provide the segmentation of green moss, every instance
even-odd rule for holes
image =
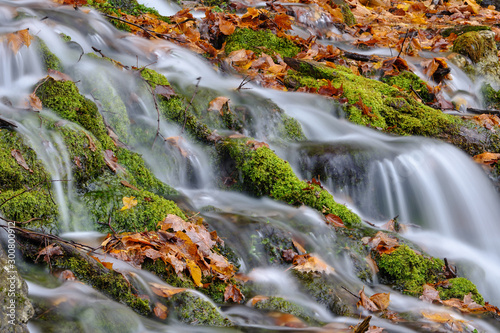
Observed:
[[[485,47],[483,37],[479,33],[475,31],[471,31],[461,35],[454,41],[452,51],[463,55],[468,57],[475,63],[479,62],[479,61],[483,55]]]
[[[93,184],[89,185],[89,192],[84,195],[84,200],[89,211],[94,217],[97,222],[106,223],[111,219],[111,227],[116,231],[133,231],[156,230],[158,222],[163,220],[169,214],[174,214],[184,219],[186,218],[184,214],[175,203],[148,191],[142,190],[135,190],[121,185],[116,177],[103,176]],[[123,204],[122,197],[134,197],[137,202],[136,206],[126,210],[121,211]]]
[[[297,304],[280,297],[269,297],[268,299],[257,302],[254,307],[258,309],[273,311],[290,314],[303,320],[309,326],[319,326],[324,324],[314,319],[314,314],[306,309],[302,307]]]
[[[26,187],[33,187],[40,184],[50,178],[43,165],[37,158],[35,151],[24,144],[22,139],[18,133],[2,129],[0,132],[0,191],[11,189],[23,189]],[[25,169],[17,163],[16,159],[12,155],[12,150],[19,150],[23,158],[31,171]]]
[[[270,149],[266,147],[261,147],[253,151],[241,141],[232,141],[228,140],[218,146],[219,154],[231,158],[236,164],[236,169],[240,172],[243,189],[257,196],[269,196],[277,200],[293,205],[299,205],[303,204],[316,209],[325,214],[332,213],[340,217],[346,226],[350,227],[354,227],[360,224],[360,218],[346,207],[335,202],[332,195],[317,185],[307,183],[299,180],[288,163],[280,158]]]
[[[101,143],[105,149],[111,149],[115,146],[107,135],[103,120],[95,104],[80,94],[75,84],[70,81],[57,81],[51,78],[47,78],[37,89],[36,94],[41,100],[44,107],[52,109],[57,114],[61,117],[76,123],[92,133]]]
[[[15,221],[22,222],[35,218],[40,219],[29,224],[32,228],[48,227],[54,230],[58,216],[58,210],[57,205],[53,202],[46,183],[37,188],[21,193],[25,190],[8,190],[0,193],[0,204],[5,203],[0,207],[0,211],[4,217]]]
[[[428,103],[434,101],[434,96],[430,92],[428,87],[426,83],[422,80],[415,74],[409,71],[405,71],[395,76],[383,77],[381,81],[391,86],[396,86],[401,89],[405,91],[411,95],[412,89],[417,92],[420,97],[423,101]]]
[[[500,89],[499,91],[495,91],[488,82],[481,87],[481,92],[483,96],[485,105],[487,108],[496,109],[500,109]]]
[[[191,295],[187,293],[183,293],[174,295],[171,300],[171,309],[173,309],[173,314],[180,322],[192,325],[219,327],[224,327],[233,326],[230,320],[224,318],[215,306],[211,303],[199,297]]]
[[[442,300],[445,300],[453,298],[457,298],[461,300],[470,293],[472,294],[472,298],[475,302],[479,304],[484,305],[484,300],[482,296],[478,291],[476,286],[472,282],[465,278],[459,276],[459,278],[448,279],[449,284],[449,288],[438,287],[439,295]]]
[[[74,257],[65,257],[63,258],[57,258],[52,260],[52,265],[56,267],[63,268],[71,270],[80,281],[90,285],[96,289],[114,299],[127,305],[135,311],[143,315],[149,315],[151,311],[148,300],[144,300],[135,295],[131,289],[131,285],[121,274],[114,271],[109,271],[105,272],[103,267],[99,269],[80,258]]]
[[[225,48],[225,52],[228,54],[235,50],[246,49],[252,51],[259,55],[263,52],[273,57],[275,52],[284,57],[294,57],[301,49],[292,42],[293,41],[287,39],[278,37],[269,30],[264,31],[264,30],[255,31],[250,29],[244,28],[246,29],[238,29],[231,35],[227,39]]]
[[[468,32],[471,32],[485,30],[491,30],[491,27],[487,26],[482,26],[462,25],[458,25],[453,27],[442,30],[441,35],[445,38],[449,36],[453,33],[457,35],[458,36]]]
[[[340,5],[345,25],[352,26],[356,24],[356,19],[351,10],[350,9],[349,5],[344,3],[345,4]]]
[[[304,134],[300,123],[296,119],[284,114],[281,115],[282,122],[278,126],[279,138],[290,141],[301,141],[306,140],[305,134]]]
[[[338,88],[342,85],[344,93],[342,97],[347,98],[348,104],[345,105],[344,110],[349,120],[357,124],[370,126],[401,135],[412,135],[435,136],[451,131],[456,127],[455,120],[452,116],[444,114],[440,111],[426,106],[418,102],[406,93],[384,83],[353,74],[349,69],[339,65],[335,69],[316,63],[300,62],[292,67],[300,73],[292,77],[297,79],[299,75],[310,77],[296,80],[297,83],[317,88],[323,85],[321,80],[330,80],[333,87]],[[361,100],[367,107],[371,108],[370,114],[364,114],[360,107],[353,106]]]
[[[170,85],[170,84],[167,78],[163,75],[153,70],[146,68],[145,68],[140,71],[141,76],[153,87],[151,88],[156,89],[156,85]]]
[[[44,66],[46,70],[53,69],[51,70],[56,70],[61,72],[63,71],[63,67],[61,62],[56,55],[51,52],[43,40],[38,37],[36,37],[36,41],[37,39],[39,53],[41,57]]]
[[[400,290],[404,293],[412,295],[416,295],[422,292],[424,283],[435,283],[437,278],[436,275],[442,271],[443,262],[439,259],[425,257],[417,253],[406,245],[401,245],[393,252],[389,254],[381,254],[377,261],[381,278],[385,279],[388,284],[393,284],[396,289]]]
[[[118,148],[116,156],[118,159],[118,163],[126,168],[127,174],[127,178],[131,184],[138,187],[147,189],[154,194],[164,197],[168,197],[177,196],[178,194],[177,190],[158,180],[151,171],[146,166],[142,157],[138,154],[122,148]]]

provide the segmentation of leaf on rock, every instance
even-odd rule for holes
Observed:
[[[478,163],[486,165],[491,165],[497,162],[500,158],[500,153],[497,153],[485,152],[481,154],[479,154],[474,156],[473,159],[476,163]]]
[[[335,272],[334,268],[330,266],[315,254],[305,254],[303,255],[299,255],[294,258],[293,262],[295,266],[294,269],[298,271],[305,272],[311,272],[329,274],[334,274]]]
[[[124,180],[120,181],[120,183],[124,186],[132,189],[137,191],[141,191],[138,188],[132,185],[128,182]]]
[[[13,149],[12,151],[11,149],[11,154],[19,165],[31,173],[33,173],[33,170],[29,167],[24,158],[19,150],[15,149]]]
[[[29,105],[32,110],[37,111],[42,111],[43,108],[42,103],[42,102],[38,96],[37,97],[35,93],[33,93],[29,95]]]
[[[63,281],[73,281],[77,280],[74,274],[71,270],[64,270],[59,274],[58,278]]]
[[[121,211],[127,210],[137,206],[138,202],[138,201],[134,199],[136,198],[132,196],[130,197],[124,197],[122,198],[123,206],[120,210]]]
[[[360,300],[356,303],[357,307],[363,306],[366,310],[373,312],[375,312],[379,311],[379,309],[377,305],[369,298],[368,298],[364,292],[364,287],[359,293]]]
[[[253,306],[259,302],[268,300],[269,298],[269,296],[258,295],[253,297],[248,301],[248,303],[246,304]]]
[[[84,132],[89,142],[89,149],[93,152],[97,151],[96,150],[96,147],[94,142],[90,135],[86,132]]]
[[[203,285],[201,282],[202,277],[202,273],[200,268],[194,261],[187,259],[186,258],[186,263],[190,272],[192,278],[195,284],[199,287],[203,287]]]
[[[187,289],[185,288],[177,288],[166,285],[150,282],[151,290],[157,295],[163,297],[168,298],[178,293],[183,292]]]
[[[209,103],[208,111],[214,111],[219,112],[221,116],[224,116],[223,108],[227,108],[229,106],[227,106],[229,99],[229,98],[220,96],[214,99]]]
[[[222,18],[221,17],[219,24],[219,29],[221,33],[227,36],[233,34],[236,28],[235,25],[231,22]]]
[[[434,302],[438,303],[442,303],[439,295],[439,291],[436,290],[433,286],[426,284],[423,287],[423,294],[418,298],[425,302],[434,303]]]
[[[49,262],[51,257],[54,256],[60,255],[64,255],[64,254],[61,249],[58,245],[54,246],[54,244],[50,244],[38,252],[37,259],[42,255],[44,256],[44,260],[45,262]]]
[[[176,94],[172,87],[168,85],[157,85],[154,91],[155,93],[164,97],[168,100],[173,96],[176,96]]]
[[[124,172],[125,172],[125,169],[117,163],[118,161],[117,157],[115,156],[113,151],[111,150],[105,150],[104,153],[104,159],[106,164],[112,171],[116,173],[117,171]]]
[[[390,293],[377,293],[371,296],[370,295],[370,300],[377,306],[380,311],[383,311],[387,309],[389,305],[390,301]]]
[[[372,111],[372,108],[367,106],[368,105],[364,104],[360,95],[358,102],[357,101],[354,105],[362,111],[363,115],[366,115],[370,117],[376,117],[376,113],[375,115]]]
[[[374,249],[380,253],[389,254],[396,250],[399,245],[398,240],[392,237],[386,233],[379,231],[375,236],[369,239],[367,244],[373,249]]]
[[[231,299],[232,301],[236,303],[240,303],[243,301],[244,297],[239,288],[232,284],[228,284],[225,289],[224,294],[224,302],[226,302]]]
[[[346,228],[342,220],[339,216],[332,214],[328,214],[325,216],[327,223],[327,224],[332,225],[335,227]]]
[[[72,81],[72,78],[68,75],[56,70],[52,69],[48,69],[48,75],[52,78],[57,81]]]

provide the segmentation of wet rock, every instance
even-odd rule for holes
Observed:
[[[28,289],[26,283],[19,274],[16,268],[9,259],[7,252],[0,246],[0,299],[3,301],[0,301],[0,332],[5,333],[14,333],[29,332],[26,325],[29,319],[33,316],[34,312],[33,307],[28,298]]]

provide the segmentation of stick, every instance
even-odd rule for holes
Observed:
[[[197,79],[197,83],[195,86],[195,88],[191,99],[189,103],[186,107],[184,111],[184,123],[181,131],[181,135],[183,133],[187,122],[187,113],[188,109],[192,104],[193,101],[195,97],[196,96],[200,81],[201,81],[201,77],[198,77]]]
[[[347,287],[341,286],[343,289],[353,296],[360,300],[362,299],[357,295],[356,295],[346,288]]]

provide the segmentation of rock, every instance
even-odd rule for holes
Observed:
[[[5,333],[16,333],[29,332],[26,325],[28,321],[34,314],[34,310],[32,305],[28,298],[28,289],[26,283],[19,274],[15,266],[9,259],[8,255],[0,245],[0,299],[2,300],[0,303],[0,332]]]
[[[492,84],[498,89],[500,86],[500,63],[498,59],[498,52],[495,40],[495,32],[489,30],[471,31],[458,36],[453,46],[453,51],[469,59],[465,62],[461,56],[453,56],[451,60],[458,66],[471,76],[472,79],[476,79],[479,77],[484,77],[484,79]]]

